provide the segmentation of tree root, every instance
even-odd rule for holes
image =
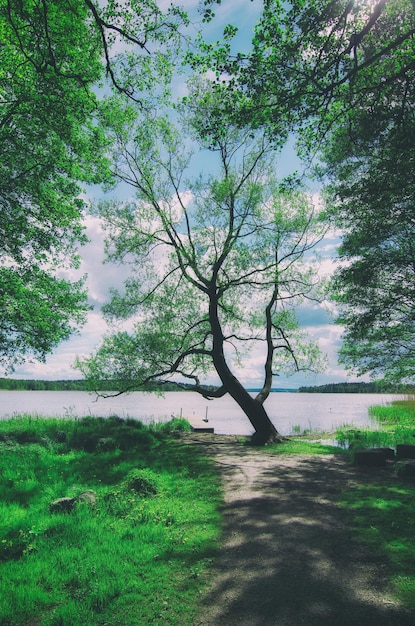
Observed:
[[[282,435],[275,430],[274,432],[263,434],[265,433],[255,432],[252,436],[250,441],[250,445],[259,447],[264,446],[268,444],[282,443],[290,440],[290,439]]]

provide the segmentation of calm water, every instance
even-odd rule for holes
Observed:
[[[207,412],[209,423],[218,434],[229,434],[250,435],[253,430],[248,420],[230,396],[208,402],[197,394],[189,392],[167,392],[164,398],[138,392],[116,398],[95,400],[95,396],[84,392],[58,391],[8,391],[0,390],[0,418],[9,417],[20,412],[50,416],[76,416],[83,417],[89,415],[107,417],[111,415],[136,418],[146,423],[153,421],[167,421],[173,416],[189,417],[193,415],[205,417]],[[266,406],[269,416],[281,434],[290,434],[293,428],[329,430],[347,423],[357,426],[369,425],[368,406],[387,404],[397,397],[389,394],[324,394],[272,393],[266,402]]]

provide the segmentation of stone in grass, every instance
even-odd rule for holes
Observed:
[[[96,493],[92,490],[88,490],[75,497],[65,497],[59,498],[51,503],[49,509],[51,513],[70,513],[78,502],[83,502],[88,505],[92,506],[96,504]]]
[[[358,466],[371,467],[383,467],[386,465],[386,461],[388,457],[384,450],[379,448],[373,448],[367,449],[357,450],[354,455],[354,464]]]
[[[96,499],[96,495],[95,491],[91,490],[86,490],[88,491],[83,492],[76,497],[77,502],[83,502],[87,504],[92,506],[96,504],[97,500]]]
[[[399,459],[415,459],[415,445],[413,444],[398,444],[396,447],[398,460]]]
[[[400,478],[415,480],[415,459],[409,459],[402,461],[398,461],[395,466],[395,471],[396,475]]]
[[[69,497],[63,497],[57,499],[50,504],[49,509],[51,513],[68,513],[72,511],[76,503],[77,499]]]
[[[395,460],[395,450],[392,448],[384,447],[380,447],[375,449],[379,450],[384,453],[385,456],[387,460]]]

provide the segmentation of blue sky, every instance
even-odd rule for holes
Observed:
[[[127,273],[125,268],[109,264],[103,265],[103,233],[96,218],[88,217],[86,221],[87,233],[92,241],[81,250],[82,259],[81,274],[88,274],[88,285],[90,302],[94,308],[80,334],[63,343],[47,359],[46,364],[28,363],[17,369],[13,377],[20,378],[57,379],[78,378],[80,373],[72,368],[76,356],[85,357],[97,347],[107,327],[100,313],[100,308],[108,300],[109,288],[120,286]],[[323,352],[327,353],[329,364],[327,371],[323,374],[308,376],[297,374],[289,378],[280,378],[275,381],[275,386],[296,388],[301,385],[313,385],[328,382],[340,382],[346,380],[346,374],[337,361],[337,350],[340,344],[341,329],[333,324],[327,312],[320,306],[309,306],[302,310],[300,316],[301,325],[320,345]],[[218,37],[225,24],[232,23],[240,28],[235,43],[238,47],[249,46],[253,26],[258,18],[262,4],[260,0],[223,0],[223,4],[214,9],[217,15],[214,22],[207,27],[212,40]],[[236,372],[247,386],[256,386],[260,382],[263,363],[260,355],[253,355],[242,370]],[[333,266],[332,260],[338,240],[334,235],[326,238],[320,246],[324,273],[328,273]],[[292,143],[283,152],[279,161],[279,175],[284,176],[298,168],[298,164]],[[93,200],[98,200],[102,193],[97,187],[88,191],[87,197]],[[198,4],[197,0],[184,1],[185,8],[195,8]]]

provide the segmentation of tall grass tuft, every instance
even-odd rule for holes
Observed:
[[[403,426],[415,429],[415,397],[408,396],[410,397],[400,399],[393,402],[390,405],[369,407],[369,416],[383,426]]]
[[[387,447],[396,448],[396,445],[406,443],[415,444],[415,398],[410,397],[397,400],[388,405],[373,406],[369,408],[369,415],[376,425],[376,429],[364,428],[356,428],[352,426],[344,425],[336,429],[336,438],[340,445],[346,447],[350,446],[354,449],[374,447]]]
[[[209,460],[199,456],[197,449],[181,444],[174,436],[185,424],[173,424],[151,429],[134,420],[89,418],[47,419],[24,416],[0,422],[0,624],[15,626],[34,624],[41,626],[91,626],[98,625],[191,624],[198,596],[202,589],[203,574],[215,552],[219,533],[219,490],[215,472]],[[68,511],[50,508],[51,503],[60,498],[74,498],[74,506]],[[89,500],[78,496],[90,489],[95,496]]]

